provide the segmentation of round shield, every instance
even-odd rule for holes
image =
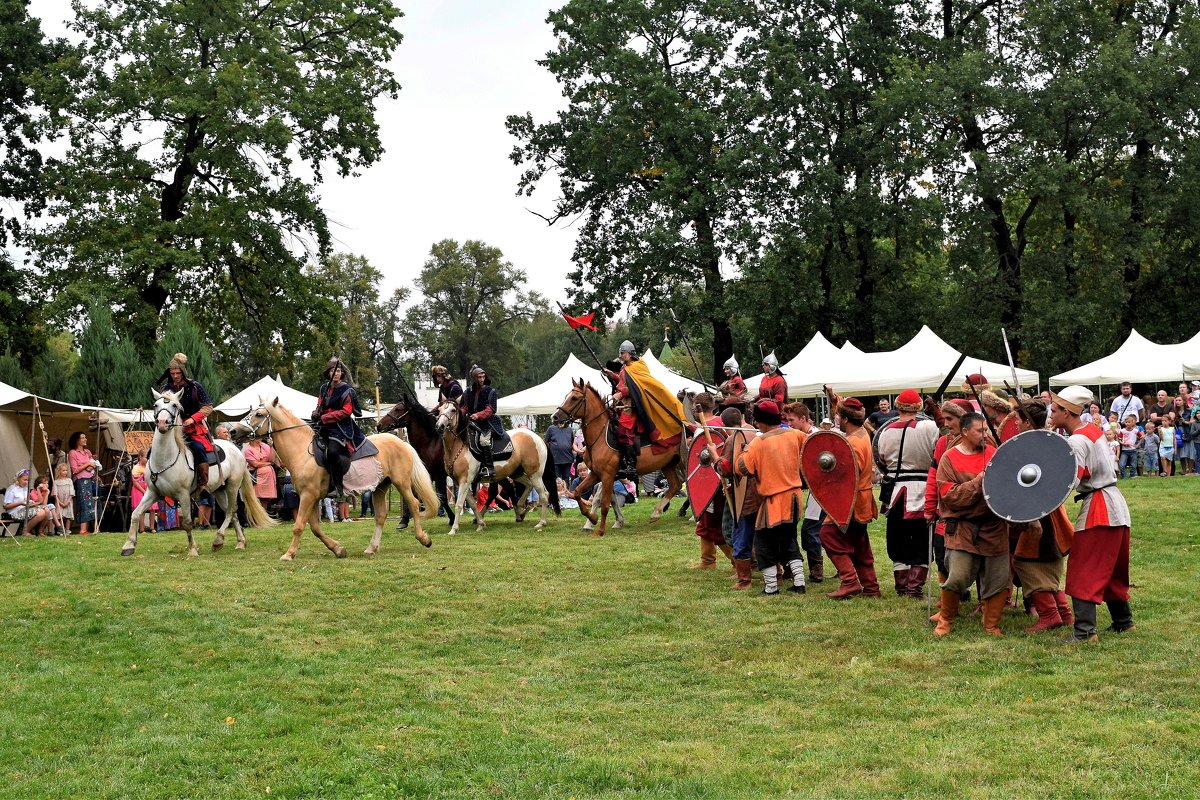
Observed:
[[[1006,442],[1018,435],[1019,431],[1019,418],[1016,412],[1010,412],[1004,419],[1001,424],[998,431],[1001,444]]]
[[[735,468],[731,476],[733,507],[732,512],[735,518],[740,519],[743,513],[750,477],[740,475]],[[731,464],[736,466],[737,461],[744,451],[749,441],[747,431],[739,430],[730,431],[727,438],[725,448]]]
[[[857,494],[858,467],[853,450],[844,434],[838,431],[823,430],[812,433],[805,442],[801,451],[801,472],[811,495],[835,524],[844,531],[850,523]]]
[[[987,466],[982,485],[986,502],[994,514],[1008,521],[1018,523],[1038,520],[1057,509],[1070,495],[1078,480],[1076,459],[1065,437],[1048,430],[1033,430],[1018,434],[998,448]]]

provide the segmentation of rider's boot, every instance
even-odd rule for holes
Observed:
[[[481,466],[478,475],[481,478],[489,478],[494,477],[495,472],[494,467],[494,462],[491,445],[481,445]]]
[[[636,480],[637,476],[637,461],[640,449],[636,443],[631,444],[622,442],[621,461],[617,477],[629,480]]]
[[[204,491],[207,485],[209,476],[209,464],[204,460],[199,460],[196,467],[197,483],[197,491]]]

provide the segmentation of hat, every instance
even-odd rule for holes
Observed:
[[[980,393],[980,405],[1006,413],[1013,410],[1012,405],[1009,400],[990,390],[982,390]]]
[[[724,363],[723,367],[731,369],[736,373],[739,371],[739,365],[735,357],[731,357]]]
[[[866,414],[865,409],[861,401],[852,397],[841,400],[837,407],[837,412],[844,418],[861,425],[865,418]]]
[[[762,363],[770,368],[769,371],[774,372],[778,367],[778,362],[773,350],[766,356],[765,356]]]
[[[974,386],[976,391],[980,393],[991,388],[990,383],[986,377],[978,372],[967,376],[961,386],[964,394],[968,396],[973,396],[973,392],[971,386]]]
[[[172,369],[179,369],[187,377],[186,365],[189,357],[182,353],[176,353],[171,359],[167,367],[168,372]]]
[[[754,408],[755,420],[766,424],[777,425],[781,423],[781,413],[778,405],[774,400],[766,399],[760,401]]]
[[[1191,383],[1192,386],[1200,387],[1200,380],[1192,380]]]
[[[431,375],[437,377],[435,376],[449,375],[449,371],[445,366],[441,365],[434,365],[431,369]]]
[[[480,366],[476,364],[471,367],[469,371],[468,376],[471,380],[475,379],[477,375],[482,374],[486,375],[486,370]]]
[[[1076,415],[1082,414],[1084,408],[1094,400],[1094,394],[1084,386],[1072,385],[1063,389],[1057,393],[1051,392],[1051,398],[1054,403]]]
[[[335,355],[328,360],[326,369],[323,374],[323,379],[327,381],[331,380],[332,371],[336,367],[340,368],[342,372],[342,381],[347,384],[353,384],[352,376],[344,363]]]
[[[899,411],[906,412],[916,412],[921,410],[922,406],[922,401],[918,393],[912,389],[906,389],[899,394],[896,399],[896,407]]]
[[[30,474],[30,469],[24,468],[17,471],[15,475],[15,479],[18,479],[23,476]]]
[[[966,414],[974,412],[974,407],[969,400],[959,398],[946,401],[942,404],[941,409],[944,414],[948,413],[956,418],[960,418]]]
[[[629,340],[624,340],[621,344],[618,351],[622,353],[626,352],[631,354],[635,354],[635,347],[633,343]]]
[[[832,427],[834,422],[827,417],[821,419],[819,425],[823,427],[826,426]]]

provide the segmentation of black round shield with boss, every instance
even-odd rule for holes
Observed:
[[[1038,520],[1057,509],[1070,495],[1078,481],[1076,459],[1065,437],[1048,430],[1031,430],[1014,436],[997,449],[987,466],[982,485],[986,502],[994,514],[1010,522],[1019,523]]]

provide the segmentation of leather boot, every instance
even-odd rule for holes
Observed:
[[[942,588],[941,593],[941,612],[930,619],[938,623],[933,634],[940,637],[948,634],[952,631],[954,622],[957,618],[961,597],[959,593]]]
[[[911,568],[910,573],[910,577],[908,586],[909,590],[909,596],[915,599],[922,599],[924,595],[925,584],[929,573],[928,567],[924,566],[916,566]]]
[[[880,588],[873,565],[857,568],[857,576],[862,586],[864,597],[875,598],[881,598],[882,596]]]
[[[207,485],[209,477],[209,464],[205,461],[199,461],[196,467],[197,479],[197,491],[204,491]]]
[[[819,584],[823,582],[824,578],[824,561],[823,554],[818,551],[808,551],[809,573],[809,582],[815,584]]]
[[[827,554],[830,560],[838,571],[838,576],[842,585],[836,590],[825,595],[830,599],[841,600],[862,594],[863,587],[859,580],[850,556]]]
[[[720,550],[736,569],[736,563],[733,554],[732,547],[727,542],[723,542],[719,547]]]
[[[481,466],[478,473],[478,477],[483,478],[489,478],[495,476],[493,452],[490,445],[485,446],[481,445]]]
[[[1074,621],[1072,636],[1064,640],[1063,644],[1074,644],[1099,641],[1096,631],[1096,612],[1097,604],[1082,600],[1071,598]]]
[[[706,570],[715,569],[715,563],[716,545],[707,539],[700,538],[700,550],[701,554],[699,563],[688,568],[694,570]]]
[[[893,574],[896,593],[898,597],[904,597],[908,595],[909,591],[909,584],[911,569],[907,567],[903,569],[894,569]]]
[[[752,585],[752,579],[751,562],[747,559],[735,559],[734,562],[735,573],[737,577],[736,581],[733,585],[733,589],[741,590],[750,589]]]
[[[1008,592],[1002,591],[982,602],[983,609],[982,618],[983,628],[985,632],[997,637],[1004,637],[999,626],[1001,617],[1010,597]]]
[[[948,579],[948,575],[940,570],[936,572],[939,589]],[[939,599],[934,605],[935,608],[941,608],[941,600]]]
[[[1027,633],[1034,633],[1060,627],[1064,624],[1056,604],[1054,593],[1046,591],[1041,591],[1028,596],[1038,615],[1036,624],[1023,630]]]
[[[1053,593],[1057,610],[1064,624],[1069,626],[1074,624],[1074,618],[1071,609],[1070,601],[1064,592],[1060,590]]]
[[[1124,633],[1136,630],[1133,620],[1131,608],[1127,601],[1114,600],[1106,602],[1112,618],[1112,624],[1105,630],[1115,633]]]

